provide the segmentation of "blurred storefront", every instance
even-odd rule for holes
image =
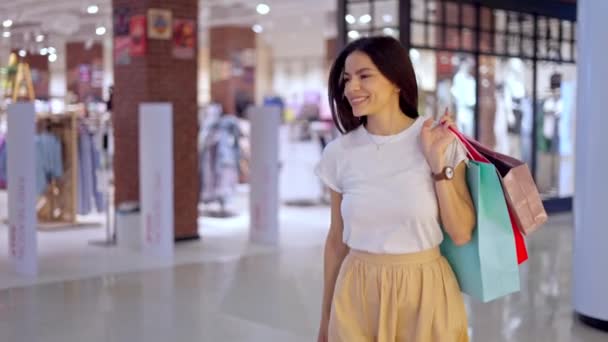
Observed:
[[[410,49],[410,56],[415,67],[419,86],[419,110],[421,114],[440,115],[447,108],[454,114],[460,130],[502,153],[506,153],[524,161],[529,165],[549,211],[571,211],[574,191],[574,138],[576,115],[576,4],[567,1],[439,0],[338,0],[338,44],[342,45],[357,38],[372,35],[389,35],[397,38]]]

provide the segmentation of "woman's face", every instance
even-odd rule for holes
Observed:
[[[371,115],[399,108],[399,89],[380,72],[367,54],[357,51],[355,51],[347,57],[345,62],[344,77],[345,87],[344,94],[352,108],[354,116],[359,117],[367,115]]]

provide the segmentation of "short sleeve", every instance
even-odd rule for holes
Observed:
[[[321,159],[315,167],[315,173],[326,186],[339,193],[342,193],[342,189],[339,174],[339,167],[341,154],[339,148],[339,141],[334,140],[326,146],[322,154]]]
[[[452,142],[448,147],[445,154],[446,159],[445,161],[448,166],[455,168],[462,162],[468,160],[467,152],[461,142],[456,138]]]

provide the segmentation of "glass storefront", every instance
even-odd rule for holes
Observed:
[[[485,6],[483,1],[397,0],[342,0],[340,13],[344,13],[341,36],[345,43],[361,37],[376,35],[389,35],[397,38],[410,48],[410,55],[416,71],[420,95],[419,101],[420,113],[439,116],[447,107],[454,115],[459,129],[499,152],[513,156],[526,162],[531,168],[542,196],[547,202],[556,201],[560,203],[558,210],[569,210],[574,192],[574,129],[576,113],[576,75],[575,22],[569,18],[559,18],[523,8],[514,10]]]

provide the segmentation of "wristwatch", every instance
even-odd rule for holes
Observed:
[[[451,180],[453,179],[454,175],[454,170],[452,167],[446,166],[440,173],[436,174],[432,174],[434,181]]]

